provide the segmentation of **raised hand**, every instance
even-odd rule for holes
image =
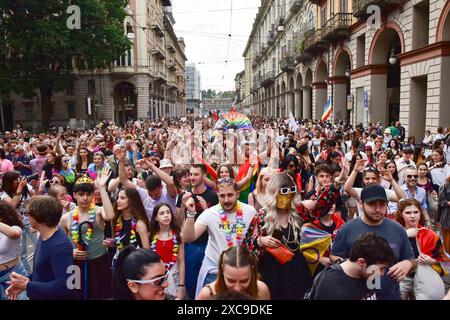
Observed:
[[[96,181],[99,186],[105,188],[108,180],[111,175],[111,171],[109,167],[104,167],[101,171],[97,176]]]
[[[362,159],[361,159],[357,161],[354,168],[354,171],[361,172],[365,167],[366,160]]]

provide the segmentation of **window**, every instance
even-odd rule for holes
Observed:
[[[339,11],[342,13],[347,13],[347,0],[340,0],[340,6]]]
[[[95,95],[95,80],[88,80],[88,95]]]
[[[67,114],[69,119],[75,119],[76,117],[76,103],[74,102],[66,102],[67,108]]]
[[[71,81],[67,87],[66,90],[66,95],[70,96],[75,94],[75,88],[74,81]]]
[[[55,103],[56,102],[52,101],[50,107],[49,113],[50,117],[50,119],[54,119],[55,117]]]
[[[24,102],[23,105],[24,110],[25,114],[25,119],[28,120],[33,120],[33,113],[34,109],[33,102]]]
[[[327,9],[326,4],[321,8],[321,21],[322,29],[323,27],[326,22]]]
[[[331,0],[330,3],[330,18],[334,16],[334,0]]]

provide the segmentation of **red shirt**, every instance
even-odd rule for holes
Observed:
[[[158,238],[156,245],[156,253],[160,256],[164,263],[168,263],[173,261],[173,250],[174,244],[173,239],[165,240],[159,240]]]

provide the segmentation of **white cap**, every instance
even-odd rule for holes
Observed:
[[[172,163],[170,159],[162,159],[161,161],[160,159],[160,164],[159,168],[161,169],[168,168],[173,168],[173,167]]]

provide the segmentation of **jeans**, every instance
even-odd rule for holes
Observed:
[[[18,263],[10,270],[0,271],[0,300],[7,300],[6,291],[6,290],[9,286],[8,282],[10,281],[10,276],[11,272],[15,272],[21,275],[29,277],[28,276],[28,275],[21,262],[22,261],[18,261]],[[17,300],[28,300],[27,296],[26,291],[24,291],[18,295]]]
[[[206,247],[206,243],[202,244],[190,243],[185,243],[185,281],[186,293],[189,299],[195,300],[195,295],[198,276],[204,257]]]
[[[29,220],[28,216],[24,216],[23,219],[23,223],[25,227],[22,233],[22,242],[21,261],[23,266],[28,274],[32,274],[32,268],[28,260],[27,251],[28,241],[27,236],[31,239],[33,246],[35,246],[37,241],[37,234],[30,231],[31,226]]]

